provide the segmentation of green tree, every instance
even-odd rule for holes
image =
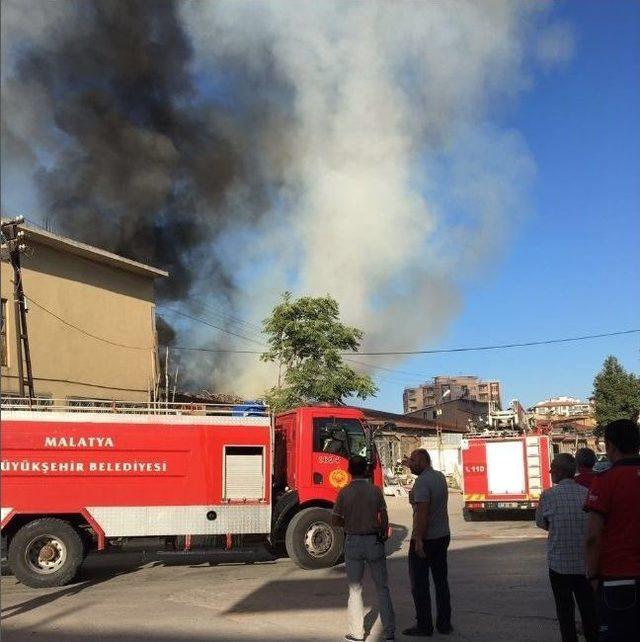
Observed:
[[[594,380],[594,389],[593,393],[595,405],[595,417],[600,430],[611,421],[622,418],[637,418],[640,411],[640,379],[632,373],[628,373],[614,356],[610,356],[605,359],[602,369],[596,376]]]
[[[285,292],[281,301],[273,310],[271,316],[263,322],[263,331],[267,337],[269,350],[260,356],[263,361],[277,363],[279,367],[278,384],[265,393],[265,397],[270,406],[277,411],[315,402],[341,403],[345,397],[354,396],[363,399],[377,392],[377,387],[369,376],[360,374],[344,363],[341,353],[345,351],[358,351],[363,334],[359,329],[341,324],[339,316],[339,304],[330,296],[292,298],[291,293]]]

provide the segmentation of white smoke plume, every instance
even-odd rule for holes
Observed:
[[[499,127],[499,122],[530,82],[529,70],[537,52],[546,64],[565,61],[573,43],[569,30],[542,26],[543,9],[528,3],[507,1],[387,2],[229,2],[185,4],[183,16],[192,35],[200,71],[228,66],[232,88],[239,62],[258,83],[239,87],[236,99],[243,104],[267,104],[281,119],[278,138],[256,139],[256,152],[273,172],[277,191],[271,215],[263,219],[251,250],[236,256],[239,271],[253,260],[265,270],[252,276],[250,289],[236,289],[238,307],[255,320],[264,315],[284,288],[307,294],[330,293],[338,298],[345,320],[366,330],[365,347],[406,350],[420,347],[443,332],[461,306],[457,285],[501,255],[527,208],[527,192],[536,167],[519,132]],[[239,369],[247,383],[256,381],[256,371]],[[276,90],[276,99],[265,100],[274,90],[270,80],[289,91]]]

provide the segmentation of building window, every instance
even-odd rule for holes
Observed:
[[[7,299],[1,299],[0,324],[0,366],[8,366],[7,334]]]

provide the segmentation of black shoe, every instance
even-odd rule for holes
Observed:
[[[431,637],[433,634],[433,630],[426,629],[415,626],[416,627],[411,627],[403,630],[402,634],[408,636],[423,637]]]
[[[443,635],[448,635],[454,632],[454,630],[453,626],[449,625],[448,627],[437,627],[438,632]]]
[[[364,638],[358,638],[350,634],[346,634],[344,637],[345,640],[349,642],[364,642]]]

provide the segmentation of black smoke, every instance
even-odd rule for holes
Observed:
[[[161,300],[187,299],[196,280],[205,280],[209,290],[223,296],[232,289],[232,281],[212,248],[221,231],[229,224],[225,203],[234,186],[248,182],[249,169],[238,144],[231,135],[221,106],[214,101],[204,101],[190,69],[192,49],[177,12],[177,3],[170,0],[84,0],[74,4],[73,28],[59,29],[20,52],[14,72],[18,84],[37,87],[50,103],[58,147],[52,163],[44,163],[36,173],[40,199],[55,229],[74,238],[170,271],[170,279],[159,279],[158,295]],[[249,217],[259,215],[259,189],[250,189],[257,207],[243,215]]]

